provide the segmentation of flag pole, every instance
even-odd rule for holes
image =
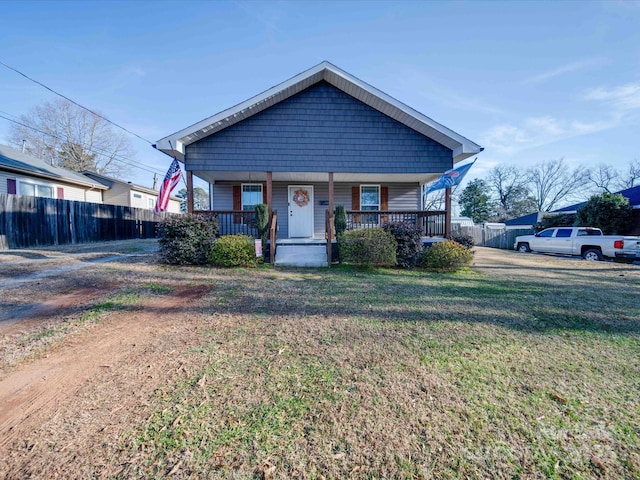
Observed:
[[[186,187],[187,193],[187,213],[193,213],[194,207],[194,203],[193,186],[192,175],[191,178],[188,171],[187,176],[185,180],[184,170],[181,169],[181,178]],[[172,150],[174,149],[172,144],[170,140],[168,142]],[[173,156],[173,159],[176,160],[176,156]],[[189,180],[191,180],[191,185],[190,187]],[[185,163],[185,171],[186,169],[186,161]]]

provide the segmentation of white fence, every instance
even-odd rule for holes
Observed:
[[[475,245],[503,249],[513,249],[515,238],[520,235],[525,235],[534,233],[533,229],[529,228],[525,228],[509,229],[503,225],[488,224],[483,225],[465,226],[454,226],[452,229],[452,234],[460,234],[469,235],[473,237]]]

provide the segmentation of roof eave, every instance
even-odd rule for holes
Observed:
[[[39,172],[32,170],[4,164],[0,164],[0,168],[9,171],[29,176],[41,178],[60,183],[70,184],[95,189],[108,189],[102,185],[89,182],[85,182],[49,174]]]

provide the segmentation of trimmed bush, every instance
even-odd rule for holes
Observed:
[[[347,219],[346,210],[344,205],[336,205],[335,210],[334,222],[334,226],[336,234],[336,238],[338,238],[346,231],[347,225]]]
[[[392,266],[396,265],[396,253],[397,243],[392,235],[381,228],[375,227],[348,231],[342,234],[339,239],[339,245],[340,257],[342,262],[365,266]]]
[[[424,268],[441,271],[455,271],[472,264],[473,258],[471,251],[460,244],[451,240],[446,241],[434,243],[431,247],[424,249],[420,257],[420,265]]]
[[[212,265],[218,267],[254,267],[263,261],[261,257],[256,257],[254,240],[252,236],[238,235],[225,235],[216,240],[211,249],[209,260]]]
[[[158,224],[157,233],[159,240],[159,253],[160,259],[163,263],[185,265],[201,265],[207,263],[210,250],[218,231],[218,220],[212,215],[201,214],[195,215],[190,214],[170,217]]]
[[[383,228],[385,231],[393,235],[397,243],[396,256],[398,266],[405,268],[412,268],[417,264],[419,255],[423,248],[422,243],[422,229],[413,224],[398,222],[386,224]]]
[[[258,236],[262,241],[263,249],[266,249],[267,240],[268,236],[268,225],[269,219],[268,206],[265,204],[259,204],[255,206],[256,219],[256,223]]]
[[[473,236],[466,234],[452,234],[449,238],[453,241],[461,245],[472,252],[474,245],[475,247],[475,242]]]

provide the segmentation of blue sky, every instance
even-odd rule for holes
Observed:
[[[253,96],[327,59],[337,66],[485,147],[467,178],[483,177],[496,163],[526,167],[545,160],[563,158],[571,165],[607,163],[621,169],[639,156],[637,146],[640,135],[640,1],[576,1],[444,2],[432,1],[321,1],[199,1],[41,2],[0,0],[0,60],[14,67],[153,142]],[[39,103],[57,97],[0,65],[0,111],[17,117]],[[164,174],[171,160],[133,136],[134,159]],[[153,174],[131,167],[128,180],[151,187]],[[0,143],[7,143],[10,122],[0,119]]]

